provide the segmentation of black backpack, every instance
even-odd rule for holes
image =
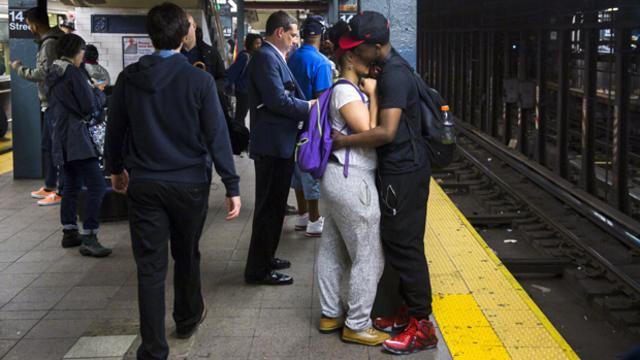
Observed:
[[[430,162],[432,168],[443,168],[447,166],[452,162],[456,146],[455,142],[451,144],[443,144],[441,136],[442,134],[444,119],[441,109],[441,107],[447,104],[438,91],[428,86],[414,69],[409,66],[414,78],[419,95],[420,137],[426,145],[427,150]],[[415,134],[417,131],[408,125],[412,138],[419,138]]]

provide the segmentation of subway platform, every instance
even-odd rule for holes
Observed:
[[[240,175],[243,206],[240,217],[230,223],[224,220],[224,190],[217,176],[212,185],[209,213],[201,241],[203,292],[208,305],[208,317],[190,340],[178,340],[171,336],[174,326],[171,316],[172,294],[172,270],[168,274],[166,295],[167,311],[166,324],[172,359],[532,359],[577,359],[576,355],[533,302],[436,184],[432,182],[425,246],[430,265],[434,295],[434,321],[440,341],[437,348],[402,357],[385,354],[381,347],[369,347],[342,343],[338,335],[322,335],[317,330],[320,314],[315,273],[315,252],[320,240],[307,238],[293,229],[293,217],[287,217],[277,256],[291,260],[293,267],[285,272],[294,276],[295,282],[292,286],[275,287],[246,285],[243,280],[243,271],[251,233],[254,186],[253,164],[249,159],[236,157],[236,166]],[[0,359],[133,359],[139,342],[136,275],[126,221],[101,223],[99,236],[102,243],[115,251],[111,256],[101,259],[83,257],[74,249],[61,249],[60,244],[59,206],[39,207],[28,193],[41,185],[42,180],[14,180],[11,171],[0,175]]]

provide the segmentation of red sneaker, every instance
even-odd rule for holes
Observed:
[[[383,344],[384,349],[393,354],[400,355],[405,355],[432,348],[436,346],[438,341],[433,325],[430,321],[423,319],[419,321],[412,317],[409,324],[402,333],[391,339],[385,341]]]
[[[389,317],[379,317],[374,320],[373,325],[376,329],[386,332],[394,332],[401,331],[408,325],[410,320],[406,304],[403,303],[402,307],[395,316]]]

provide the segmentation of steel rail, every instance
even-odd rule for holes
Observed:
[[[549,170],[531,162],[527,157],[512,150],[488,136],[481,133],[468,124],[457,122],[457,128],[468,137],[521,173],[538,185],[560,199],[581,214],[593,222],[605,231],[631,248],[640,250],[640,225],[635,220],[589,194],[584,192],[566,180],[559,178]]]
[[[586,244],[576,235],[559,222],[547,215],[543,209],[532,203],[503,180],[490,169],[467,151],[462,146],[458,146],[457,150],[469,161],[500,187],[516,199],[527,205],[531,211],[561,234],[575,246],[588,254],[617,277],[627,286],[633,290],[636,294],[640,294],[640,283],[627,275],[627,274],[592,247]]]

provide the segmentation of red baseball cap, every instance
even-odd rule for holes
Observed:
[[[339,39],[339,44],[340,48],[345,49],[349,49],[357,46],[365,42],[365,40],[357,40],[353,39],[351,35],[351,31],[346,31]]]

